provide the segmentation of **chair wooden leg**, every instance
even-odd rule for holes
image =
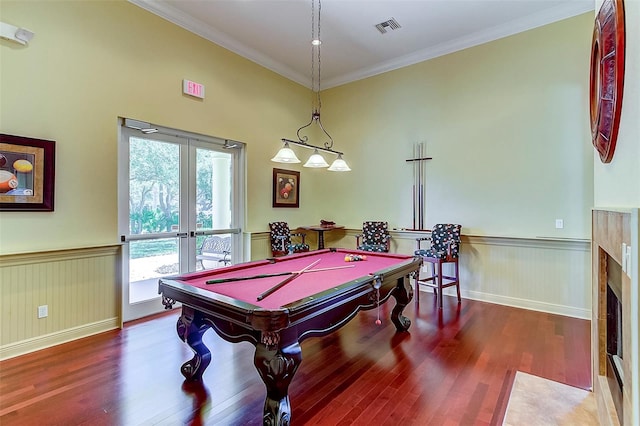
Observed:
[[[431,263],[431,276],[433,280],[433,285],[437,284],[437,278],[435,264],[433,263]],[[434,285],[433,290],[434,294],[437,298],[438,292],[437,294],[437,289]]]
[[[462,302],[461,301],[460,286],[459,269],[459,265],[457,261],[455,263],[454,269],[455,267],[455,274],[456,284],[458,303]]]
[[[420,286],[419,282],[420,276],[420,271],[419,269],[415,275],[415,293],[414,291],[415,305],[418,306],[419,306],[419,296]]]
[[[437,283],[438,290],[437,292],[439,310],[443,308],[443,294],[442,281],[443,283],[442,276],[442,263],[438,261],[438,268]]]

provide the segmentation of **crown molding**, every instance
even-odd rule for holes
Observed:
[[[185,29],[195,34],[243,57],[286,78],[304,86],[309,86],[309,77],[296,72],[279,62],[275,61],[263,54],[231,38],[201,21],[194,18],[166,4],[149,0],[128,0],[129,2]]]
[[[481,31],[385,62],[376,64],[332,79],[324,80],[322,85],[324,90],[398,69],[434,58],[496,40],[582,14],[595,9],[595,4],[588,4],[581,2],[568,2],[551,9]],[[198,20],[164,3],[151,0],[127,0],[131,3],[142,8],[249,60],[305,87],[309,87],[308,75],[303,75],[255,50],[233,39]]]

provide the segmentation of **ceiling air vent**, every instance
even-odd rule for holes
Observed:
[[[385,34],[387,31],[387,29],[394,30],[401,28],[400,24],[394,19],[396,18],[392,18],[388,20],[375,25],[375,26],[381,34]]]

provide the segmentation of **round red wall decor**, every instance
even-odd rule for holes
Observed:
[[[617,140],[622,102],[623,92],[625,57],[625,29],[623,0],[605,0],[595,20],[592,44],[591,59],[590,88],[590,114],[592,142],[603,163],[609,163],[613,157]]]

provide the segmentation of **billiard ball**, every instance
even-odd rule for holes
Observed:
[[[347,262],[361,261],[366,260],[366,255],[351,254],[347,254],[344,259]]]
[[[7,161],[6,157],[2,154],[0,154],[0,167],[4,167],[6,165]]]
[[[13,163],[13,167],[15,171],[23,173],[28,173],[32,171],[33,167],[32,163],[26,160],[22,159],[18,159]]]
[[[0,170],[0,193],[5,193],[18,187],[18,181],[15,175],[8,171],[4,170]]]

